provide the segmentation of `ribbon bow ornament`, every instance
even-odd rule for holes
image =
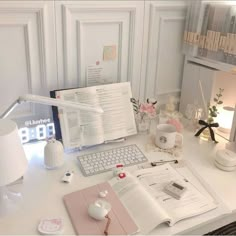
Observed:
[[[214,131],[213,131],[212,127],[219,127],[219,124],[217,123],[208,123],[202,120],[199,120],[199,124],[202,125],[203,125],[203,127],[199,129],[195,135],[195,136],[199,136],[206,128],[208,128],[210,132],[211,138],[215,143],[218,143],[215,139]]]

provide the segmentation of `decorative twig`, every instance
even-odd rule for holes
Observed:
[[[204,95],[202,85],[200,79],[199,81],[199,86],[201,94],[203,104],[206,115],[207,117],[208,115],[208,111],[205,98]]]

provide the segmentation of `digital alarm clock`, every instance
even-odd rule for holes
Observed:
[[[55,133],[55,130],[54,123],[49,123],[45,124],[41,124],[34,126],[27,127],[23,127],[19,129],[19,135],[23,144],[26,143],[33,141],[44,140],[48,139],[46,138],[50,138],[54,137]]]

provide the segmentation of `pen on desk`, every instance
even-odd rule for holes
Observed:
[[[164,161],[160,160],[162,161],[155,162],[151,162],[151,166],[157,166],[158,164],[171,163],[172,162],[176,164],[178,163],[178,160],[174,160]]]

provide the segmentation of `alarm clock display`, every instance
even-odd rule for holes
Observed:
[[[19,133],[21,140],[22,143],[24,144],[32,141],[45,140],[49,138],[51,138],[55,136],[55,130],[54,123],[48,123],[46,124],[42,124],[35,126],[28,127],[24,127],[19,129]]]

